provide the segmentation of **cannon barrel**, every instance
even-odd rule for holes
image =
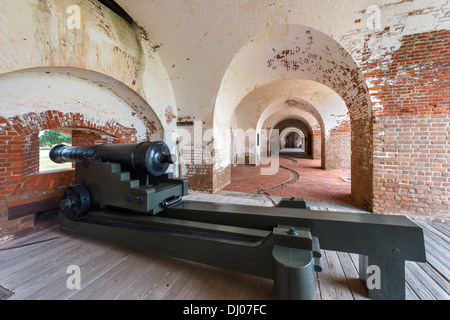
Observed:
[[[50,159],[55,163],[76,162],[82,162],[86,161],[95,162],[106,162],[119,163],[123,169],[135,172],[147,172],[154,176],[161,176],[166,172],[170,164],[173,164],[175,160],[168,147],[163,141],[156,141],[154,142],[145,142],[134,144],[106,144],[91,146],[81,146],[75,147],[63,145],[58,145],[52,148],[49,154]]]

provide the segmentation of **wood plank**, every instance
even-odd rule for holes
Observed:
[[[426,287],[429,292],[433,295],[436,300],[450,300],[450,295],[446,293],[444,289],[437,283],[416,263],[407,263],[406,268],[410,270],[410,272],[414,274],[420,283],[422,283],[424,287]]]
[[[111,250],[115,250],[113,245],[107,245],[94,242],[88,245],[83,245],[82,249],[80,250],[74,255],[65,261],[62,269],[66,268],[71,265],[77,265],[80,267],[81,277],[81,286],[83,290],[88,276],[82,264],[91,262],[97,259],[103,259],[107,255],[111,254]],[[66,299],[64,298],[71,295],[77,290],[69,290],[67,287],[67,280],[70,275],[66,273],[64,275],[60,273],[60,277],[53,281],[51,291],[46,288],[33,294],[39,297],[39,299],[54,300]]]
[[[425,235],[426,258],[429,263],[442,274],[448,279],[450,278],[450,263],[446,256],[441,249],[442,247],[435,243],[435,242]]]
[[[74,239],[64,237],[53,240],[50,242],[42,243],[34,245],[32,249],[23,254],[19,254],[10,258],[6,261],[2,263],[2,272],[0,276],[0,281],[5,281],[5,278],[9,277],[13,274],[18,274],[21,270],[26,268],[32,265],[37,265],[40,261],[44,261],[50,257],[57,254],[62,251],[74,244]]]
[[[29,300],[40,299],[44,299],[48,297],[52,297],[52,299],[63,299],[67,295],[73,294],[74,290],[69,290],[66,285],[69,274],[67,274],[67,267],[71,265],[76,265],[80,267],[81,271],[81,285],[83,286],[86,279],[86,274],[84,265],[90,265],[100,256],[100,261],[105,261],[107,254],[109,259],[118,258],[112,253],[102,247],[99,248],[99,244],[93,242],[92,245],[87,247],[80,244],[80,250],[64,261],[60,261],[56,259],[46,268],[35,274],[25,282],[21,283],[16,292],[15,299],[25,299]]]
[[[0,243],[0,252],[4,249],[8,249],[25,244],[36,241],[41,240],[47,236],[51,237],[56,236],[60,236],[61,234],[58,227],[56,226],[50,228],[36,232],[31,234],[11,241],[5,242]]]
[[[419,298],[421,300],[436,300],[435,298],[429,291],[420,281],[417,277],[416,275],[411,272],[410,268],[405,268],[405,278],[407,282],[410,287],[415,293]]]
[[[139,268],[141,265],[146,264],[147,259],[143,254],[132,252],[123,260],[90,284],[91,287],[85,287],[87,293],[84,297],[79,295],[76,299],[91,300],[112,300],[118,297],[127,287],[133,283],[138,274],[136,270],[140,271]]]
[[[273,280],[264,278],[259,278],[255,299],[258,300],[275,300],[274,282]]]
[[[158,270],[158,275],[154,278],[152,283],[148,290],[142,295],[140,299],[145,300],[160,300],[167,293],[170,288],[170,285],[176,282],[179,278],[185,269],[189,268],[189,263],[185,263],[184,261],[176,259],[167,259],[164,263],[163,268]]]
[[[439,231],[442,238],[448,243],[450,243],[450,226],[449,228],[448,224],[438,223],[433,223],[431,222],[429,223],[434,229]],[[443,235],[445,236],[442,236]]]
[[[431,222],[429,223],[435,227],[438,226],[440,231],[445,234],[448,235],[450,235],[450,223],[445,223]]]
[[[353,300],[353,296],[351,295],[349,287],[343,271],[336,253],[332,251],[322,250],[322,260],[323,272],[318,273],[320,290],[321,294],[322,300]]]
[[[81,278],[81,290],[69,290],[65,285],[67,278],[67,274],[58,281],[61,285],[61,289],[59,295],[56,299],[72,299],[80,291],[89,291],[85,288],[90,284],[96,281],[96,279],[116,265],[121,261],[127,257],[128,252],[119,247],[112,246],[104,247],[98,249],[94,249],[87,255],[78,255],[69,263],[80,266]]]
[[[434,237],[430,237],[430,235],[428,234],[424,234],[425,244],[426,251],[432,253],[436,253],[446,259],[450,258],[450,252],[449,248],[450,244],[445,243],[442,239]],[[450,264],[446,262],[445,265],[450,265]]]
[[[418,264],[426,273],[428,278],[429,276],[434,281],[448,294],[450,294],[450,284],[449,279],[447,279],[435,269],[428,263],[418,263]],[[408,263],[416,263],[414,262],[405,262]]]
[[[66,290],[68,295],[67,299],[76,300],[80,300],[87,299],[93,293],[97,294],[99,289],[104,295],[107,292],[102,288],[107,285],[109,279],[113,277],[124,268],[133,264],[134,260],[132,259],[128,259],[131,254],[131,252],[125,248],[121,247],[112,247],[110,251],[106,251],[101,255],[89,261],[84,261],[80,266],[82,279],[81,280],[81,290]]]
[[[168,289],[161,298],[161,299],[168,300],[175,300],[180,293],[186,289],[186,286],[190,280],[193,272],[196,272],[197,267],[196,269],[195,263],[187,262],[186,268],[181,271],[179,276],[177,280],[170,284]]]
[[[36,250],[36,246],[42,243],[53,241],[62,236],[59,231],[55,231],[49,230],[49,232],[45,232],[48,230],[44,230],[35,234],[18,239],[3,245],[0,248],[0,264],[4,265],[5,261],[9,261],[13,257],[30,252]]]
[[[446,244],[450,244],[450,238],[446,232],[442,232],[441,230],[445,230],[443,227],[436,223],[427,222],[425,221],[415,220],[414,222],[418,224],[424,231],[434,238],[437,237],[443,240]],[[441,241],[436,240],[439,242]]]
[[[34,259],[26,260],[17,265],[17,269],[11,268],[7,274],[5,271],[5,279],[1,282],[13,289],[30,280],[37,275],[59,263],[64,263],[64,262],[80,252],[80,243],[77,241],[71,241],[48,251],[48,255],[41,255]],[[85,243],[85,247],[82,249],[87,249],[93,244]]]
[[[406,283],[405,292],[405,300],[420,300],[420,299],[417,295],[412,289],[409,285],[410,284]]]
[[[199,292],[204,293],[205,285],[209,278],[213,276],[213,270],[209,268],[200,268],[196,267],[190,274],[189,279],[186,284],[185,289],[181,292],[176,297],[177,300],[187,300],[200,299],[198,293]]]
[[[212,300],[223,299],[227,292],[233,278],[233,275],[235,272],[228,270],[208,266],[204,266],[204,268],[209,270],[210,277],[203,278],[202,285],[192,297],[192,299],[197,300],[205,300],[203,299]]]
[[[325,258],[324,260],[325,253],[323,249],[322,251],[322,258],[321,262],[322,266],[322,271],[316,273],[316,285],[318,289],[316,289],[316,291],[318,290],[320,294],[320,300],[332,300],[333,296],[332,297],[333,292],[327,284],[327,280],[328,280],[330,276],[328,270],[328,264],[326,260]],[[317,296],[317,293],[314,295]]]
[[[321,289],[319,283],[319,272],[316,272],[315,275],[315,300],[322,300]]]
[[[450,280],[450,269],[446,266],[442,264],[440,260],[436,259],[436,258],[432,252],[427,252],[427,261],[432,267],[433,268],[437,270],[442,276],[448,280],[449,278]]]
[[[442,244],[443,243],[438,243],[433,239],[426,234],[424,234],[427,259],[430,255],[434,257],[434,259],[438,260],[446,269],[450,268],[450,251],[445,248]]]
[[[448,242],[436,233],[434,233],[438,231],[435,229],[430,229],[424,228],[424,234],[425,244],[426,248],[430,248],[426,250],[428,250],[434,253],[434,252],[438,252],[440,257],[441,255],[446,258],[444,259],[446,260],[450,260],[450,243]],[[446,265],[450,267],[450,264],[445,261],[442,262]]]
[[[119,300],[138,300],[142,299],[156,281],[168,266],[168,262],[165,260],[170,260],[170,258],[158,255],[149,255],[147,265],[142,267],[141,275],[135,279],[134,283],[122,292],[116,299]]]
[[[349,286],[354,300],[368,300],[366,290],[361,282],[358,272],[349,254],[347,253],[337,252],[337,254]]]
[[[333,275],[333,282],[335,286],[335,290],[337,294],[338,300],[354,300],[352,293],[351,295],[351,290],[340,261],[337,255],[337,252],[333,251],[327,251],[326,259],[328,260],[328,264],[330,268]]]
[[[235,272],[232,279],[229,287],[223,299],[240,300],[252,300],[256,299],[256,294],[260,285],[261,278],[253,275],[247,275],[239,272]],[[272,289],[273,292],[273,286]]]
[[[351,257],[352,262],[355,267],[355,269],[358,273],[359,276],[359,254],[351,253],[349,253],[350,259]]]
[[[317,273],[318,277],[318,284],[320,291],[321,300],[336,300],[337,298],[335,291],[331,284],[331,280],[332,276],[328,263],[328,261],[326,258],[326,251],[322,249],[322,256],[321,261],[323,270],[319,273]]]

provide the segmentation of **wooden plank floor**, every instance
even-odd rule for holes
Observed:
[[[9,243],[0,247],[0,286],[14,293],[9,299],[90,299],[112,299],[190,300],[267,300],[274,299],[272,280],[158,255],[145,254],[109,244],[66,235],[54,227]],[[446,224],[416,221],[424,230],[427,254],[427,263],[406,262],[407,300],[450,300],[450,294],[450,226]],[[316,286],[316,298],[324,300],[362,300],[367,298],[362,285],[358,278],[358,255],[328,251],[323,251],[323,272],[317,273]],[[66,282],[69,276],[66,269],[72,265],[80,266],[81,273],[81,289],[68,290]]]

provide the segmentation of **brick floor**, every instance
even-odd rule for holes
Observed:
[[[279,169],[277,175],[261,175],[261,168],[269,166],[238,166],[232,168],[231,173],[231,184],[222,189],[228,191],[232,191],[248,193],[258,193],[259,190],[272,187],[272,186],[280,184],[290,179],[291,173],[287,170]],[[292,162],[286,159],[280,158],[280,165],[286,165]]]
[[[320,168],[321,161],[309,159],[295,159],[295,163],[288,159],[280,158],[280,165],[295,171],[299,175],[299,179],[295,183],[279,188],[266,191],[270,195],[284,197],[291,197],[302,198],[308,200],[312,200],[337,203],[353,205],[354,202],[351,196],[351,183],[343,181],[341,177],[350,177],[350,171],[325,171]],[[222,190],[252,193],[257,193],[262,189],[273,187],[289,180],[291,176],[290,171],[282,168],[281,167],[276,175],[268,176],[260,175],[261,167],[246,167],[240,166],[232,168],[231,175],[231,183]]]

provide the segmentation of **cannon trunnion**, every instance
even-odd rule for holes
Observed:
[[[60,229],[64,232],[115,243],[134,248],[273,279],[276,296],[280,299],[302,299],[309,300],[315,298],[315,272],[321,272],[321,249],[360,254],[360,279],[366,282],[370,266],[376,265],[380,271],[381,288],[368,288],[368,296],[372,299],[405,299],[405,260],[426,262],[423,230],[405,217],[364,214],[314,211],[308,210],[301,199],[284,199],[275,207],[261,207],[188,201],[182,201],[182,196],[188,193],[187,180],[173,178],[172,174],[165,172],[174,159],[164,142],[109,145],[82,147],[56,146],[49,155],[56,162],[75,162],[76,185],[67,188],[60,203]]]

